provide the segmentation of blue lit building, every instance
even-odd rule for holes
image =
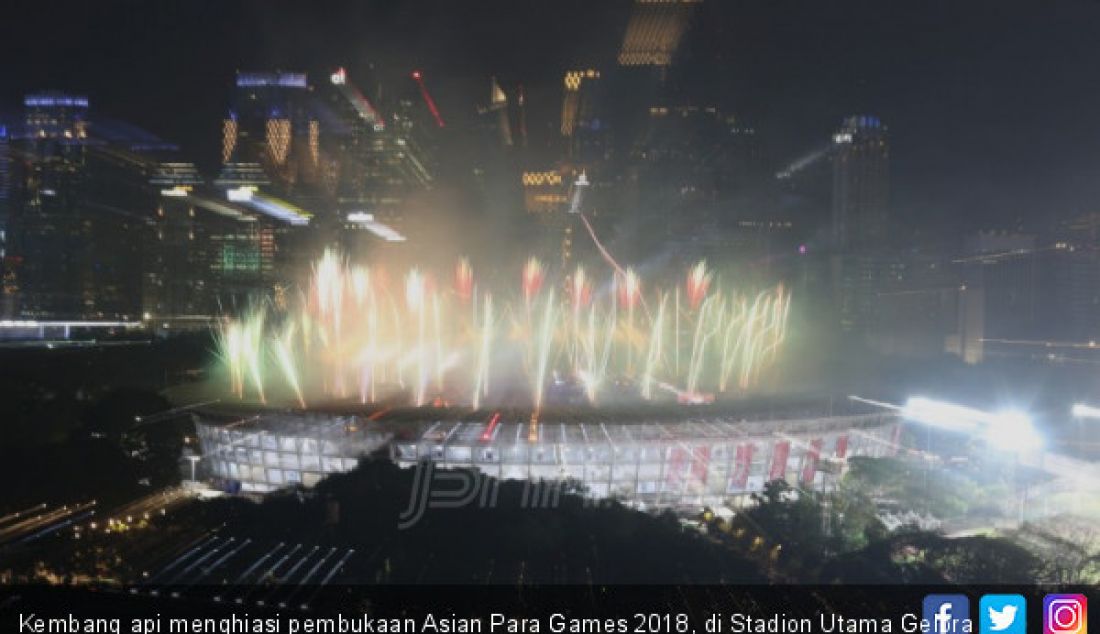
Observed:
[[[15,280],[9,278],[8,251],[9,229],[12,201],[12,194],[11,174],[12,170],[10,148],[9,134],[7,125],[0,123],[0,318],[10,318],[14,312],[14,289],[8,285]]]
[[[192,163],[180,160],[178,147],[128,123],[90,114],[87,97],[51,92],[26,96],[22,123],[4,129],[0,142],[0,248],[4,250],[1,311],[8,317],[43,320],[97,320],[133,322],[154,320],[159,329],[182,323],[205,326],[222,307],[261,291],[270,275],[273,254],[272,223],[210,191]]]

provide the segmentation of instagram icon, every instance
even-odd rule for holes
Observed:
[[[1043,612],[1044,634],[1087,634],[1087,601],[1085,596],[1080,594],[1049,594],[1044,597],[1043,604]]]

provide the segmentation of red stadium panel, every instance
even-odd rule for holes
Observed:
[[[710,455],[710,446],[696,446],[693,451],[693,461],[691,475],[691,480],[702,485],[706,484]]]
[[[738,446],[735,456],[735,465],[731,480],[731,487],[743,491],[747,482],[751,466],[754,447],[751,443]]]
[[[677,446],[670,449],[670,458],[665,475],[665,480],[667,484],[679,484],[690,467],[691,454],[684,447]]]
[[[842,435],[837,437],[835,448],[835,457],[839,459],[843,459],[847,456],[848,442],[848,435]]]
[[[769,472],[768,481],[783,479],[785,476],[790,449],[790,441],[782,441],[775,443],[771,467]]]
[[[804,459],[801,481],[804,484],[812,484],[816,473],[818,461],[823,443],[823,439],[816,439],[811,442]]]

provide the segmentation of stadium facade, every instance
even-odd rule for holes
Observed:
[[[781,479],[805,489],[826,490],[833,488],[852,456],[888,457],[898,451],[901,423],[896,414],[862,412],[830,413],[803,410],[783,413],[767,412],[751,418],[740,415],[703,417],[687,409],[681,419],[647,421],[612,416],[600,421],[601,411],[593,409],[591,422],[545,420],[536,426],[495,415],[483,419],[403,422],[369,421],[356,415],[309,413],[263,414],[233,421],[199,418],[197,425],[207,471],[229,491],[263,493],[290,486],[312,487],[327,475],[352,470],[361,456],[387,446],[392,460],[403,468],[429,460],[440,468],[472,469],[496,478],[508,480],[574,480],[594,498],[612,497],[648,508],[698,507],[704,505],[741,506],[768,481]]]
[[[202,461],[215,482],[229,492],[266,493],[287,487],[300,486],[311,488],[328,475],[350,471],[358,464],[359,458],[385,445],[390,439],[390,434],[372,429],[367,431],[357,417],[307,413],[266,413],[233,420],[204,416],[196,419],[196,430],[203,452]]]

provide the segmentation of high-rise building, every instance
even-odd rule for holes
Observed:
[[[14,277],[9,277],[9,236],[13,196],[11,179],[12,167],[8,129],[5,124],[0,123],[0,318],[10,318],[14,312],[14,288],[9,287],[9,283],[14,282]]]
[[[95,215],[84,203],[88,141],[88,98],[81,96],[51,92],[29,95],[24,100],[24,122],[18,150],[20,157],[19,208],[13,215],[12,268],[7,286],[15,297],[20,316],[35,318],[89,316],[102,312],[94,284],[93,273],[97,270],[91,254],[93,242],[92,233],[98,229]]]
[[[783,232],[790,227],[779,219],[749,213],[733,204],[734,197],[743,192],[741,175],[754,167],[755,132],[715,105],[688,104],[656,105],[648,107],[647,118],[631,148],[624,198],[633,201],[625,207],[635,210],[639,232],[635,241],[641,249],[640,256],[663,243],[674,242],[677,256],[689,260],[705,257],[716,263],[726,261],[734,255],[730,242],[741,230],[777,229]],[[750,225],[738,226],[738,220],[745,220]]]
[[[237,74],[229,112],[222,123],[222,182],[239,186],[262,185],[273,187],[279,196],[309,195],[309,188],[318,184],[320,175],[318,148],[320,129],[305,73],[278,72],[241,72]]]
[[[846,119],[832,138],[832,224],[831,229],[832,255],[830,259],[834,308],[840,328],[845,332],[864,333],[876,327],[880,321],[878,296],[889,289],[893,268],[897,263],[897,259],[887,248],[889,224],[889,157],[886,129],[879,119],[869,116],[853,116]]]
[[[608,160],[611,147],[610,127],[607,120],[600,115],[601,83],[599,70],[591,69],[569,71],[565,73],[563,83],[563,98],[560,131],[565,143],[565,154],[567,159],[587,166]]]
[[[37,139],[56,139],[79,140],[87,137],[87,114],[89,103],[87,96],[67,94],[55,91],[26,95],[24,102],[24,118],[27,134]]]
[[[1100,344],[1100,255],[1096,240],[1096,216],[1085,215],[1075,218],[1041,237],[1017,232],[997,231],[980,232],[969,241],[965,256],[956,260],[964,291],[976,297],[970,304],[974,309],[965,317],[972,330],[982,333],[978,346],[972,345],[979,361],[984,355],[1021,356],[1058,361],[1082,354],[1091,355]]]
[[[981,290],[984,316],[984,337],[990,339],[1036,339],[1041,337],[1041,295],[1044,291],[1040,286],[1042,260],[1035,235],[1001,232],[981,232],[970,240],[964,257],[957,261],[966,288]]]
[[[618,57],[618,63],[623,66],[654,66],[663,67],[671,64],[673,56],[688,25],[694,8],[702,0],[634,0],[623,41]]]
[[[889,236],[889,153],[886,127],[874,116],[853,116],[846,119],[841,127],[833,136],[832,236],[835,249],[842,251],[882,249]]]
[[[221,307],[270,287],[273,250],[270,240],[277,220],[225,199],[224,191],[209,192],[193,164],[179,160],[179,148],[127,123],[99,116],[89,117],[88,99],[57,92],[27,96],[23,124],[2,139],[0,154],[17,160],[0,163],[0,185],[9,182],[7,204],[9,222],[4,230],[3,303],[5,314],[24,318],[55,319],[157,320],[157,325],[196,321],[205,327]]]
[[[347,71],[341,68],[332,73],[323,94],[328,96],[323,105],[329,109],[339,123],[339,128],[326,132],[320,150],[335,197],[333,204],[341,221],[356,227],[388,227],[381,239],[392,242],[408,233],[411,200],[416,194],[430,190],[435,184],[437,130],[445,126],[442,116],[427,90],[421,71],[396,79],[383,91],[380,83],[372,82],[376,90],[366,90],[353,83]],[[348,218],[364,218],[367,213],[371,219],[367,224]]]
[[[479,113],[491,123],[487,125],[495,130],[500,146],[523,148],[527,148],[526,101],[525,91],[522,83],[517,81],[503,81],[491,76],[489,101],[488,105],[479,107]]]
[[[159,326],[168,323],[175,327],[207,324],[224,310],[244,305],[253,297],[270,292],[277,282],[273,277],[275,221],[261,214],[250,215],[238,206],[223,200],[221,192],[207,187],[193,164],[176,159],[149,162],[142,171],[147,177],[147,203],[156,207],[149,224],[149,235],[142,252],[142,293],[143,315]]]

